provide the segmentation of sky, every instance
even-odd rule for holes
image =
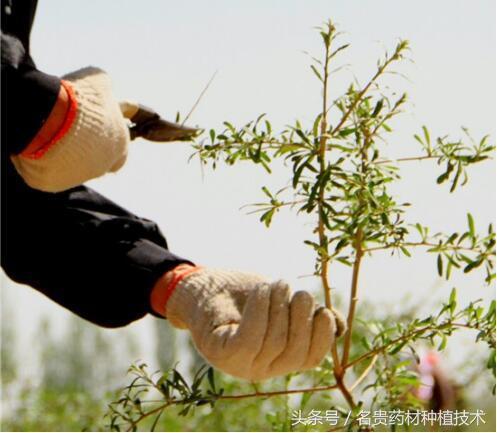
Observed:
[[[264,111],[277,130],[298,119],[308,125],[319,111],[320,92],[303,50],[320,55],[320,39],[313,28],[330,17],[344,33],[342,39],[352,45],[338,61],[351,66],[332,77],[330,97],[336,97],[344,90],[354,75],[362,83],[375,72],[376,60],[403,38],[411,42],[410,61],[398,68],[408,79],[390,75],[384,83],[410,96],[406,113],[396,121],[386,157],[417,156],[421,151],[412,137],[426,123],[433,136],[461,136],[460,126],[466,126],[477,139],[488,133],[495,143],[495,2],[491,0],[386,1],[314,0],[253,0],[249,2],[184,0],[105,1],[89,0],[40,0],[32,36],[32,54],[40,69],[57,76],[88,65],[99,66],[110,74],[117,98],[143,102],[172,120],[176,112],[187,113],[213,73],[218,74],[189,121],[203,128],[219,128],[226,119],[237,125],[252,120]],[[280,168],[269,178],[261,168],[245,164],[201,172],[198,160],[187,161],[193,150],[185,143],[161,144],[138,141],[131,143],[128,161],[120,172],[89,182],[92,187],[132,211],[157,222],[165,234],[172,251],[201,265],[255,272],[289,281],[294,289],[316,291],[319,285],[315,278],[298,278],[313,271],[313,252],[301,242],[310,234],[309,221],[285,212],[278,214],[270,231],[239,207],[262,199],[261,186],[279,188],[286,184],[290,171]],[[403,165],[402,180],[394,189],[396,196],[413,204],[407,218],[432,227],[434,232],[464,230],[467,212],[471,211],[481,232],[495,219],[495,166],[492,161],[470,169],[470,184],[452,194],[434,182],[440,171],[433,162]],[[461,300],[494,298],[494,289],[482,286],[482,274],[457,275],[448,283],[436,277],[435,257],[415,253],[411,259],[392,258],[386,254],[365,260],[360,283],[360,299],[366,299],[387,310],[422,300],[428,310],[454,287],[459,287]],[[29,345],[40,316],[48,315],[54,323],[63,324],[69,313],[33,290],[2,279],[4,297],[17,313],[15,324],[21,339],[20,353]],[[331,285],[342,298],[348,293],[350,268],[331,267]],[[126,328],[142,337],[144,357],[150,349],[150,324],[148,318]],[[26,371],[34,371],[36,360],[23,358]],[[111,335],[124,331],[101,331]]]

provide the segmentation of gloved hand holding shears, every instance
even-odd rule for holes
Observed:
[[[27,184],[33,188],[48,192],[59,192],[79,185],[89,180],[120,169],[126,161],[129,141],[139,137],[152,141],[163,142],[185,140],[197,134],[198,130],[166,121],[153,111],[141,105],[129,102],[118,102],[113,95],[109,76],[102,70],[92,67],[87,67],[66,75],[62,79],[61,93],[66,99],[65,108],[60,114],[60,125],[55,135],[44,140],[43,135],[30,145],[19,155],[12,155],[11,158],[18,172]]]

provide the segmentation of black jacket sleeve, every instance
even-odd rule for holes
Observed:
[[[191,262],[170,252],[164,236],[154,222],[134,215],[91,189],[83,186],[60,193],[52,194],[34,190],[23,183],[13,167],[5,167],[2,185],[2,267],[9,277],[15,281],[33,287],[59,304],[85,319],[103,327],[119,327],[141,318],[148,313],[154,314],[150,306],[150,293],[155,283],[162,274],[180,264]]]
[[[29,55],[29,35],[36,5],[34,0],[2,0],[2,77],[1,210],[1,265],[8,276],[16,282],[29,285],[81,317],[101,326],[110,327],[123,326],[152,312],[149,302],[151,289],[162,274],[180,264],[190,262],[170,252],[164,237],[153,221],[136,216],[89,188],[82,186],[56,194],[47,193],[30,188],[17,173],[9,157],[13,153],[18,153],[29,143],[43,124],[51,111],[59,92],[60,80],[37,70]]]
[[[55,103],[60,89],[60,79],[37,70],[29,52],[29,37],[36,7],[36,1],[22,1],[2,0],[2,11],[1,55],[2,67],[1,82],[2,104],[2,145],[9,154],[21,152],[33,138],[45,122]]]
[[[45,74],[33,68],[24,67],[18,70],[10,65],[2,64],[1,86],[2,98],[2,142],[9,154],[19,153],[26,147],[43,125],[50,113],[58,96],[61,81],[56,77]]]

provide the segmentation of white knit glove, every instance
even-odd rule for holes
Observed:
[[[317,307],[312,296],[308,292],[300,291],[291,296],[289,285],[282,281],[270,282],[258,275],[236,272],[200,268],[182,278],[167,302],[165,315],[173,326],[189,330],[197,349],[210,364],[222,371],[236,377],[257,381],[315,367],[319,364],[330,349],[336,334],[342,335],[345,325],[343,320],[324,307]]]
[[[49,192],[59,192],[81,184],[91,179],[96,178],[108,172],[117,171],[125,162],[127,155],[127,148],[129,141],[129,133],[126,121],[122,114],[118,103],[112,93],[110,77],[103,71],[93,67],[86,67],[62,77],[73,89],[77,105],[76,116],[68,131],[57,141],[40,157],[36,159],[20,155],[11,156],[13,163],[25,182],[33,188]]]

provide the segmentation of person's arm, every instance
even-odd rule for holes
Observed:
[[[18,173],[30,187],[49,192],[58,192],[74,187],[108,172],[117,171],[125,162],[127,155],[127,146],[130,139],[127,121],[122,114],[118,101],[113,96],[110,79],[104,71],[91,67],[81,69],[65,76],[61,80],[37,70],[24,51],[24,47],[16,37],[2,34],[2,146],[3,158],[10,157]]]
[[[116,327],[125,326],[149,313],[155,314],[149,302],[150,293],[155,283],[163,274],[181,264],[193,262],[171,252],[161,231],[154,222],[133,214],[92,189],[82,186],[65,192],[52,194],[34,190],[21,183],[13,168],[2,171],[2,244],[1,265],[7,275],[16,282],[30,286],[77,315],[97,325],[105,327]]]
[[[2,149],[7,154],[18,154],[24,150],[46,124],[59,99],[64,97],[59,78],[37,70],[26,56],[23,45],[15,36],[1,34],[2,61],[1,88],[2,116]],[[59,102],[57,109],[57,122],[63,122],[60,111],[64,109]],[[51,128],[56,128],[56,126],[51,119]]]

